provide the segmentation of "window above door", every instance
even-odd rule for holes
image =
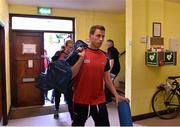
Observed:
[[[12,16],[12,29],[15,30],[35,30],[52,31],[58,31],[73,32],[73,19],[56,19],[48,18],[44,18],[26,17]]]

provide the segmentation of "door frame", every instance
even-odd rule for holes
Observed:
[[[2,50],[0,50],[0,61],[3,61],[1,62],[0,63],[0,77],[1,75],[0,80],[1,84],[0,89],[2,104],[2,109],[1,108],[0,110],[2,110],[2,117],[1,116],[0,120],[2,123],[2,125],[7,125],[8,121],[7,110],[7,102],[6,87],[6,75],[5,64],[6,66],[5,61],[5,31],[4,26],[0,21],[0,47],[2,47]]]
[[[73,33],[72,31],[73,37],[73,41],[75,41],[75,18],[73,17],[68,17],[54,16],[50,16],[34,15],[18,14],[14,14],[10,13],[9,16],[9,39],[10,45],[9,43],[10,51],[10,76],[11,92],[11,106],[12,106],[16,105],[16,101],[14,101],[18,99],[16,97],[17,93],[17,89],[14,84],[16,84],[15,79],[14,70],[14,66],[16,66],[15,64],[13,54],[14,56],[15,49],[13,48],[14,46],[13,33],[16,32],[29,32],[34,33],[32,32],[38,33],[42,33],[44,34],[45,32],[54,33],[54,32],[61,33],[68,33],[70,32],[60,31],[54,31],[38,30],[13,30],[12,27],[12,18],[13,16],[22,17],[30,17],[41,18],[58,19],[71,19],[73,22]]]

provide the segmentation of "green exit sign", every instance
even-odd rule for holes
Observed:
[[[45,15],[51,15],[52,11],[51,12],[51,8],[47,7],[38,7],[38,14]]]

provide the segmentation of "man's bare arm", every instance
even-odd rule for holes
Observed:
[[[78,61],[71,67],[72,75],[71,79],[72,77],[72,79],[77,75],[84,60],[84,58],[85,52],[82,48],[81,51],[78,53],[79,57]]]
[[[126,100],[128,103],[129,101],[129,99],[119,95],[116,90],[110,77],[110,75],[109,71],[106,71],[104,74],[104,78],[107,86],[114,96],[115,96],[116,102],[117,104],[119,101]]]

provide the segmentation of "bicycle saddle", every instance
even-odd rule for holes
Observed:
[[[169,76],[168,79],[169,79],[176,80],[174,79],[180,78],[180,76]]]

